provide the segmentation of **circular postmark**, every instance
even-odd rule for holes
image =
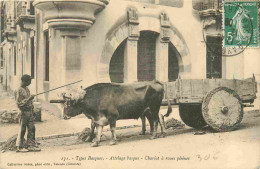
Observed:
[[[237,55],[241,53],[249,46],[253,36],[253,26],[252,19],[249,14],[248,10],[244,9],[240,4],[236,3],[230,3],[229,6],[224,9],[224,12],[226,12],[229,14],[223,13],[222,16],[223,14],[222,20],[223,18],[222,24],[223,22],[218,38],[221,38],[222,46],[222,50],[215,49],[211,44],[207,43],[206,36],[208,27],[208,23],[213,22],[211,21],[218,18],[216,17],[214,18],[210,17],[204,20],[203,23],[203,39],[206,45],[207,49],[208,50],[217,55],[220,55],[228,57]]]

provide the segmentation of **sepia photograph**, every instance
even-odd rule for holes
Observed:
[[[0,169],[164,169],[260,169],[260,41],[260,0],[255,0],[0,0],[0,152]]]

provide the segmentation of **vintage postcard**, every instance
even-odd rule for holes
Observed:
[[[260,54],[259,42],[260,2],[256,0],[0,0],[0,127],[0,169],[56,169],[60,168],[77,169],[156,169],[161,168],[184,169],[258,169],[260,165]]]

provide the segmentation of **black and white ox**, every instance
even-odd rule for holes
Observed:
[[[152,136],[151,138],[153,139],[158,137],[157,132],[158,122],[161,127],[161,134],[165,137],[165,129],[163,115],[159,115],[159,112],[164,93],[163,84],[157,81],[152,81],[150,82],[138,82],[126,84],[108,83],[101,83],[95,84],[85,89],[79,94],[77,98],[69,97],[64,95],[64,118],[68,118],[76,116],[83,113],[94,122],[91,125],[93,135],[95,127],[97,128],[97,133],[95,141],[92,144],[92,146],[98,146],[100,142],[100,138],[102,134],[103,126],[110,125],[112,135],[112,139],[110,143],[112,145],[116,144],[116,135],[115,131],[116,125],[116,121],[122,119],[137,119],[141,117],[143,122],[142,129],[142,133],[146,132],[145,131],[145,117],[147,118],[150,124],[150,128]],[[172,111],[170,104],[168,100],[168,108],[167,115]]]

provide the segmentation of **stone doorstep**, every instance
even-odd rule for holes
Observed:
[[[77,132],[75,133],[59,134],[50,135],[38,137],[36,139],[37,141],[42,140],[54,139],[59,138],[69,137],[73,136],[77,136],[82,132]],[[141,127],[141,125],[129,125],[131,126],[127,126],[117,127],[116,130],[120,130],[124,129],[133,128]],[[109,127],[108,129],[104,129],[103,132],[108,132],[110,131]],[[0,144],[0,146],[4,144],[7,141],[1,141]],[[145,126],[149,126],[148,124]]]

